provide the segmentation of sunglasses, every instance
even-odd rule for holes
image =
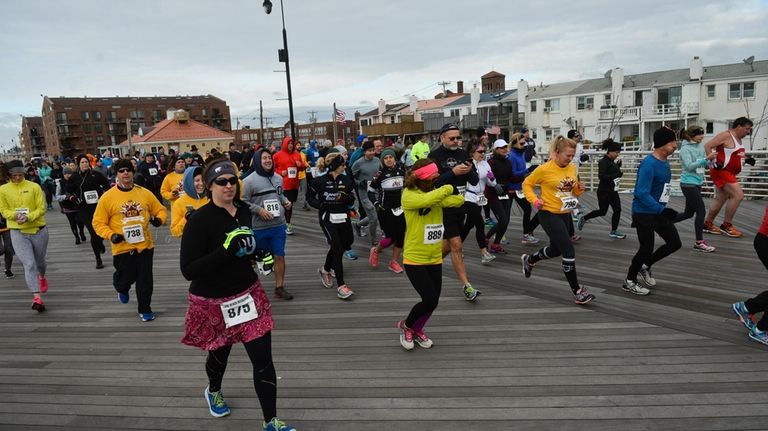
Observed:
[[[226,186],[227,184],[232,185],[234,185],[238,183],[237,177],[232,176],[234,177],[226,178],[218,178],[214,179],[213,183],[220,186]]]
[[[123,173],[132,172],[132,170],[128,168],[122,168],[117,170],[118,173]]]
[[[461,141],[462,139],[462,137],[458,136],[454,136],[456,137],[448,137],[447,139],[451,141]]]

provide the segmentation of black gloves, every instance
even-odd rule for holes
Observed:
[[[580,162],[583,162],[581,163],[588,161],[590,158],[588,154],[582,154],[580,157]]]
[[[502,185],[498,184],[493,188],[498,196],[502,196],[506,194],[506,191]]]
[[[747,164],[751,166],[755,166],[756,161],[754,157],[750,156],[748,156],[747,158],[746,156],[744,163]]]
[[[661,214],[661,215],[669,220],[670,220],[674,221],[676,218],[678,214],[678,212],[671,208],[666,207],[668,208],[664,208]]]
[[[231,256],[241,257],[253,254],[256,249],[256,242],[251,229],[246,227],[240,227],[228,233],[223,246]]]
[[[618,160],[616,160],[615,163],[619,168],[622,166],[622,160],[620,159]]]
[[[110,241],[114,244],[118,244],[124,241],[125,239],[123,235],[121,234],[115,233],[110,237]]]
[[[158,227],[162,225],[164,223],[159,218],[153,217],[151,219],[150,217],[150,222],[153,226]]]

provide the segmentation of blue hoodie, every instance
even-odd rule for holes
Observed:
[[[513,177],[520,177],[524,178],[527,174],[527,171],[525,157],[525,149],[521,150],[518,150],[513,147],[507,157],[512,166],[512,173]],[[509,184],[507,189],[517,191],[522,189],[522,181],[518,182],[514,182]]]
[[[699,144],[682,139],[679,152],[679,156],[682,170],[680,180],[680,184],[698,185],[702,185],[704,180],[704,173],[710,162],[706,159],[703,144]]]
[[[305,154],[308,162],[311,167],[314,167],[319,156],[319,152],[317,148],[316,149],[317,141],[315,140],[311,140],[308,148]]]
[[[201,195],[198,195],[195,189],[194,184],[195,171],[202,172],[202,168],[198,166],[192,166],[185,169],[183,176],[182,184],[184,192],[191,198],[196,199],[201,199],[206,197],[205,194]]]

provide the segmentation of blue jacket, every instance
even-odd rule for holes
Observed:
[[[514,148],[512,148],[507,157],[510,161],[512,166],[512,173],[513,177],[520,177],[524,178],[527,174],[525,155],[525,149],[519,151]],[[522,190],[522,181],[518,182],[513,182],[507,185],[507,190]]]
[[[633,214],[660,214],[666,207],[666,203],[658,202],[666,184],[669,184],[671,180],[671,171],[669,162],[658,160],[651,154],[646,157],[641,163],[638,169],[632,206],[632,210]]]
[[[319,154],[318,150],[316,146],[317,142],[316,140],[311,140],[308,148],[305,154],[308,162],[310,166],[314,167],[318,158],[319,158]]]
[[[359,146],[355,151],[350,154],[348,162],[348,166],[352,166],[355,162],[363,156],[363,153],[362,146]]]
[[[702,185],[704,180],[704,169],[708,168],[709,162],[705,156],[703,144],[682,140],[679,155],[682,171],[680,179],[681,184]],[[698,174],[697,169],[702,169]]]

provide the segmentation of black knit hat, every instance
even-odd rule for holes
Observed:
[[[129,159],[122,158],[118,160],[113,164],[113,168],[116,172],[123,168],[127,168],[132,172],[136,171],[133,165]]]
[[[653,138],[654,144],[654,149],[661,147],[669,143],[677,140],[677,137],[674,131],[666,127],[662,127],[654,132]]]

